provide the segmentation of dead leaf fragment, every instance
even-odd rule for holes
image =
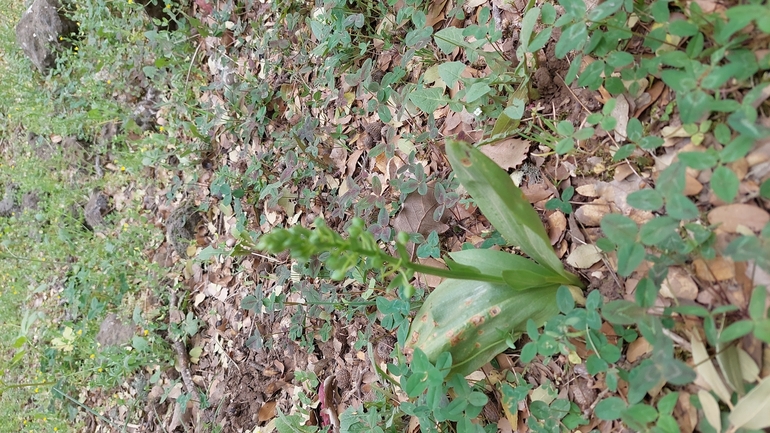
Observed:
[[[652,347],[648,341],[643,337],[639,337],[633,342],[629,344],[626,356],[627,360],[632,363],[636,362],[639,359],[646,354],[651,353]]]
[[[598,227],[603,217],[607,214],[611,212],[611,208],[604,200],[600,198],[589,204],[586,204],[582,206],[575,211],[575,217],[579,222],[588,227]]]
[[[703,409],[704,414],[709,424],[717,431],[722,431],[721,426],[721,411],[719,410],[719,406],[716,400],[708,391],[700,390],[698,393],[698,397]]]
[[[697,286],[690,276],[682,269],[677,267],[672,267],[669,271],[668,276],[661,285],[660,293],[662,297],[671,298],[676,298],[692,300],[696,299],[698,292]]]
[[[585,269],[590,267],[594,264],[601,260],[602,257],[600,249],[594,245],[590,244],[579,245],[567,258],[565,262],[571,266],[578,269]]]
[[[433,217],[434,211],[440,206],[434,197],[433,187],[429,187],[428,191],[424,196],[415,191],[406,198],[402,209],[393,221],[393,226],[396,230],[411,233],[419,233],[427,237],[434,229],[439,235],[449,229],[448,225],[444,223],[446,219],[444,215],[436,222]]]
[[[265,422],[272,419],[276,416],[276,400],[272,400],[267,402],[261,406],[258,412],[258,418],[259,422]]]
[[[695,259],[693,262],[696,274],[702,280],[710,282],[729,280],[735,278],[735,266],[732,260],[720,256],[710,260],[705,260],[701,258]]]
[[[747,228],[756,233],[758,233],[770,220],[770,214],[766,211],[756,206],[738,203],[735,203],[715,208],[709,212],[708,219],[711,224],[720,224],[718,229],[730,233],[738,233],[741,226]]]
[[[548,233],[551,244],[554,245],[560,240],[567,226],[567,221],[565,215],[560,211],[556,211],[547,216],[548,224]]]
[[[491,159],[502,168],[506,170],[517,167],[526,159],[529,152],[530,145],[530,141],[513,138],[509,138],[500,142],[479,147],[479,150]]]

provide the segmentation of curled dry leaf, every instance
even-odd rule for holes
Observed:
[[[555,245],[561,238],[567,226],[567,221],[565,215],[560,211],[555,211],[547,216],[548,224],[548,231],[549,239],[552,245]]]

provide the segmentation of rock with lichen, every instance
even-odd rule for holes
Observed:
[[[202,216],[198,210],[198,206],[191,200],[182,204],[169,215],[166,224],[166,236],[168,241],[179,256],[184,258],[188,257],[187,252],[187,248],[194,239],[198,225],[202,220]]]

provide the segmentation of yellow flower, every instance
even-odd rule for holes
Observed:
[[[127,170],[126,169],[126,167],[125,166],[121,166],[120,170],[123,171]]]
[[[89,358],[92,359],[96,358],[95,357],[95,354],[90,354]]]
[[[78,336],[82,335],[82,331],[83,333],[82,329],[77,331],[77,335],[80,335]]]
[[[144,332],[144,336],[147,336],[149,333],[149,331],[145,329]]]

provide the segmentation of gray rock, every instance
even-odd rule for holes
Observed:
[[[72,45],[65,40],[60,40],[60,36],[67,38],[72,34],[77,32],[77,24],[64,15],[58,0],[35,0],[22,16],[16,28],[16,35],[17,41],[35,66],[42,74],[46,74],[55,64],[58,53]]]
[[[98,190],[94,190],[91,195],[88,202],[85,207],[85,221],[89,228],[93,229],[104,224],[104,215],[108,213],[109,209],[109,204],[108,197]]]
[[[7,185],[6,185],[4,194],[2,200],[0,200],[0,217],[9,217],[19,212],[19,207],[17,201],[16,194],[18,191],[18,185],[12,183]]]
[[[22,195],[22,208],[32,210],[38,210],[38,205],[40,201],[40,197],[36,192],[32,191],[33,192],[27,192]]]

